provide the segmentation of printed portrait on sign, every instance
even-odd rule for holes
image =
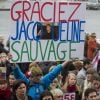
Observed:
[[[57,25],[53,23],[42,23],[41,25],[37,25],[37,37],[43,40],[49,40],[47,39],[58,40],[59,38],[59,29],[58,25]]]

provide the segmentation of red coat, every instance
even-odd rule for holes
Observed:
[[[11,94],[11,92],[9,88],[5,89],[7,90],[0,90],[0,100],[10,100]]]
[[[96,48],[96,40],[94,38],[90,38],[88,41],[88,45],[87,56],[88,59],[93,60],[95,54]]]

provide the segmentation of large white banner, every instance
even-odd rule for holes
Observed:
[[[59,2],[39,2],[21,1],[17,1],[12,4],[10,15],[11,13],[12,30],[10,40],[10,51],[13,56],[12,61],[13,62],[23,62],[42,61],[48,61],[63,60],[67,60],[73,58],[78,58],[83,59],[84,44],[85,28],[85,20],[86,6],[84,3],[74,2],[67,2],[63,1]]]

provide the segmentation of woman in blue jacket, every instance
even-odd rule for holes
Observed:
[[[35,66],[31,66],[30,70],[31,72],[31,76],[29,80],[25,75],[25,74],[22,73],[18,65],[17,64],[13,66],[13,71],[16,78],[16,79],[20,79],[24,81],[25,81],[28,86],[28,95],[32,97],[33,100],[39,100],[40,94],[46,89],[47,89],[50,84],[51,82],[52,84],[52,82],[58,75],[62,70],[65,66],[66,68],[67,62],[66,60],[65,62],[61,64],[56,66],[54,69],[44,76],[42,76],[42,72],[40,68],[41,67]]]

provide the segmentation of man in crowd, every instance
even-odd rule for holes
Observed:
[[[96,99],[97,95],[97,91],[95,89],[91,88],[87,88],[85,91],[84,97],[85,95],[85,100],[98,100]]]

